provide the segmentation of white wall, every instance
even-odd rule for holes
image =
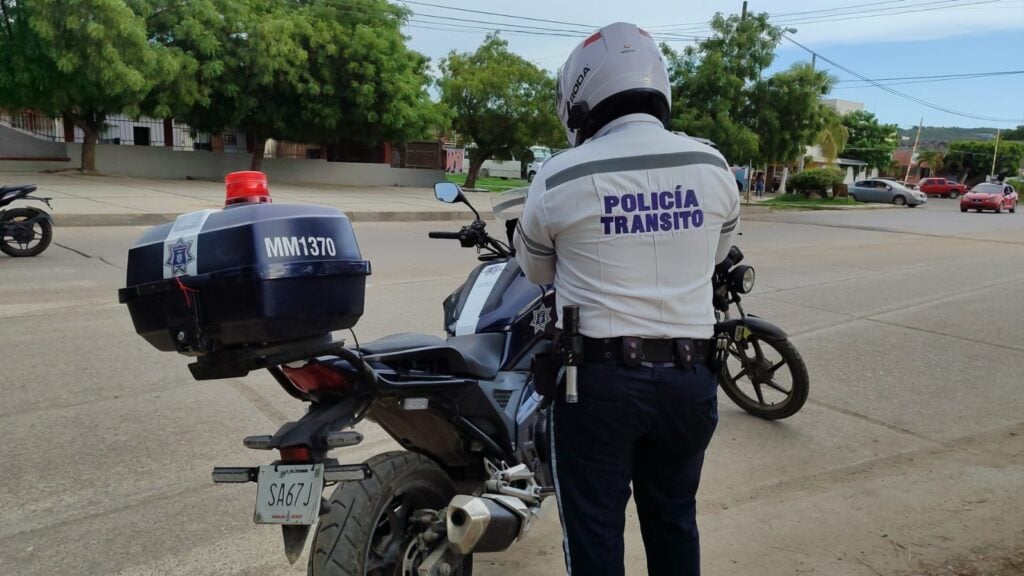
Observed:
[[[62,142],[54,142],[36,137],[8,126],[0,125],[0,157],[29,158],[62,158],[67,156],[66,145]]]
[[[165,147],[145,146],[97,145],[96,156],[97,172],[147,178],[174,179],[194,178],[220,181],[227,173],[249,169],[251,156],[244,153],[218,153],[203,151],[175,151]],[[393,168],[385,164],[328,162],[321,160],[267,158],[263,163],[263,169],[273,181],[285,182],[373,187],[386,186],[430,187],[436,182],[445,179],[443,170]],[[76,168],[80,165],[82,144],[60,144],[66,151],[69,162],[0,162],[0,170],[18,172]]]

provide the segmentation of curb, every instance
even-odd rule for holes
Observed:
[[[57,227],[111,227],[156,226],[172,222],[181,214],[170,213],[67,214],[53,213],[54,222]],[[370,211],[354,211],[345,213],[353,223],[374,222],[423,222],[472,221],[475,217],[473,213],[468,211],[388,211],[384,212]],[[486,220],[493,220],[493,214],[489,211],[480,211],[481,217]]]
[[[123,213],[101,214],[63,214],[59,213],[52,213],[56,227],[122,227],[155,226],[173,222],[181,213]],[[345,213],[353,223],[394,222],[439,222],[460,221],[471,222],[475,217],[472,211],[466,210],[449,211],[353,211]],[[766,214],[774,211],[771,207],[754,205],[741,207],[742,212],[749,214]],[[480,210],[480,215],[484,220],[493,221],[494,217],[491,211]]]

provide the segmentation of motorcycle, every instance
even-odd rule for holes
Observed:
[[[271,346],[248,358],[241,372],[264,367],[288,394],[309,404],[305,416],[271,434],[244,438],[247,449],[279,451],[279,458],[267,466],[214,468],[214,483],[257,483],[254,522],[281,525],[286,556],[295,563],[313,531],[308,573],[314,575],[470,576],[475,554],[504,551],[524,537],[536,522],[544,500],[554,493],[549,412],[551,398],[538,395],[531,365],[535,356],[553,353],[556,312],[554,288],[530,284],[514,259],[511,237],[526,194],[521,190],[494,197],[495,217],[505,222],[507,240],[496,239],[457,185],[444,183],[434,187],[439,201],[466,203],[477,218],[457,232],[429,232],[429,238],[456,240],[463,247],[477,250],[481,263],[443,303],[446,339],[428,335],[398,334],[354,346],[317,342],[298,360],[293,343],[285,361]],[[745,377],[766,385],[764,374],[779,372],[784,364],[765,365],[764,348],[786,350],[789,365],[803,367],[779,328],[741,311],[740,296],[753,289],[754,269],[740,264],[742,253],[734,247],[729,259],[715,270],[715,304],[723,318],[716,329],[720,358],[742,359],[742,367],[722,382],[732,385]],[[343,462],[329,452],[358,445],[365,437],[352,427],[365,419],[377,424],[405,450],[376,455],[362,463]],[[742,406],[758,408],[762,417],[777,418],[795,412],[806,396],[806,387],[779,409],[764,405],[759,395]],[[179,238],[169,240],[171,258],[180,253],[183,267],[192,245]],[[195,288],[176,280],[192,311],[199,313]],[[202,372],[201,365],[192,372],[198,378],[227,378],[228,372]],[[734,304],[741,313],[736,319],[724,317]],[[321,499],[325,485],[335,484],[331,497]],[[278,245],[267,238],[268,251]],[[178,341],[192,338],[180,331]]]
[[[34,185],[20,185],[22,186],[0,187],[0,251],[12,257],[31,257],[41,253],[51,244],[53,232],[53,219],[46,211],[36,208],[14,208],[5,210],[1,209],[17,200],[34,200],[42,202],[52,209],[49,198],[30,196],[38,188]]]

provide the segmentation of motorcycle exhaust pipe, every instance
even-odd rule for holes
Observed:
[[[495,498],[477,497],[457,494],[451,501],[447,509],[447,537],[453,549],[460,554],[499,552],[507,549],[522,535],[529,513],[525,506],[518,500],[499,496]]]

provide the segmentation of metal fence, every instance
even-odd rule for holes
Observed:
[[[216,137],[191,129],[188,125],[170,120],[146,118],[133,119],[118,115],[106,120],[99,136],[99,143],[113,145],[165,147],[180,151],[197,151],[244,152],[251,151],[252,141],[242,132],[232,130]],[[402,146],[390,146],[383,143],[372,145],[350,142],[313,144],[285,141],[271,141],[266,148],[266,158],[320,159],[335,162],[376,163],[391,163],[393,167],[443,169],[445,164],[445,153],[441,142],[411,142]],[[84,142],[84,132],[70,122],[35,111],[27,110],[13,112],[0,110],[0,122],[39,138],[55,142]],[[66,130],[74,132],[72,138],[66,138]]]
[[[124,116],[114,116],[106,120],[99,136],[99,143],[119,145],[152,146],[165,146],[184,151],[212,149],[210,135],[193,130],[187,125],[170,120],[168,125],[166,120],[147,118],[132,119]],[[25,110],[16,112],[0,111],[0,122],[31,134],[36,137],[56,142],[76,142],[81,143],[84,139],[84,131],[72,124],[36,111]],[[66,130],[74,130],[73,138],[67,138]]]
[[[33,135],[40,138],[52,141],[63,141],[63,128],[58,120],[43,114],[31,111],[9,112],[0,110],[0,122]]]

